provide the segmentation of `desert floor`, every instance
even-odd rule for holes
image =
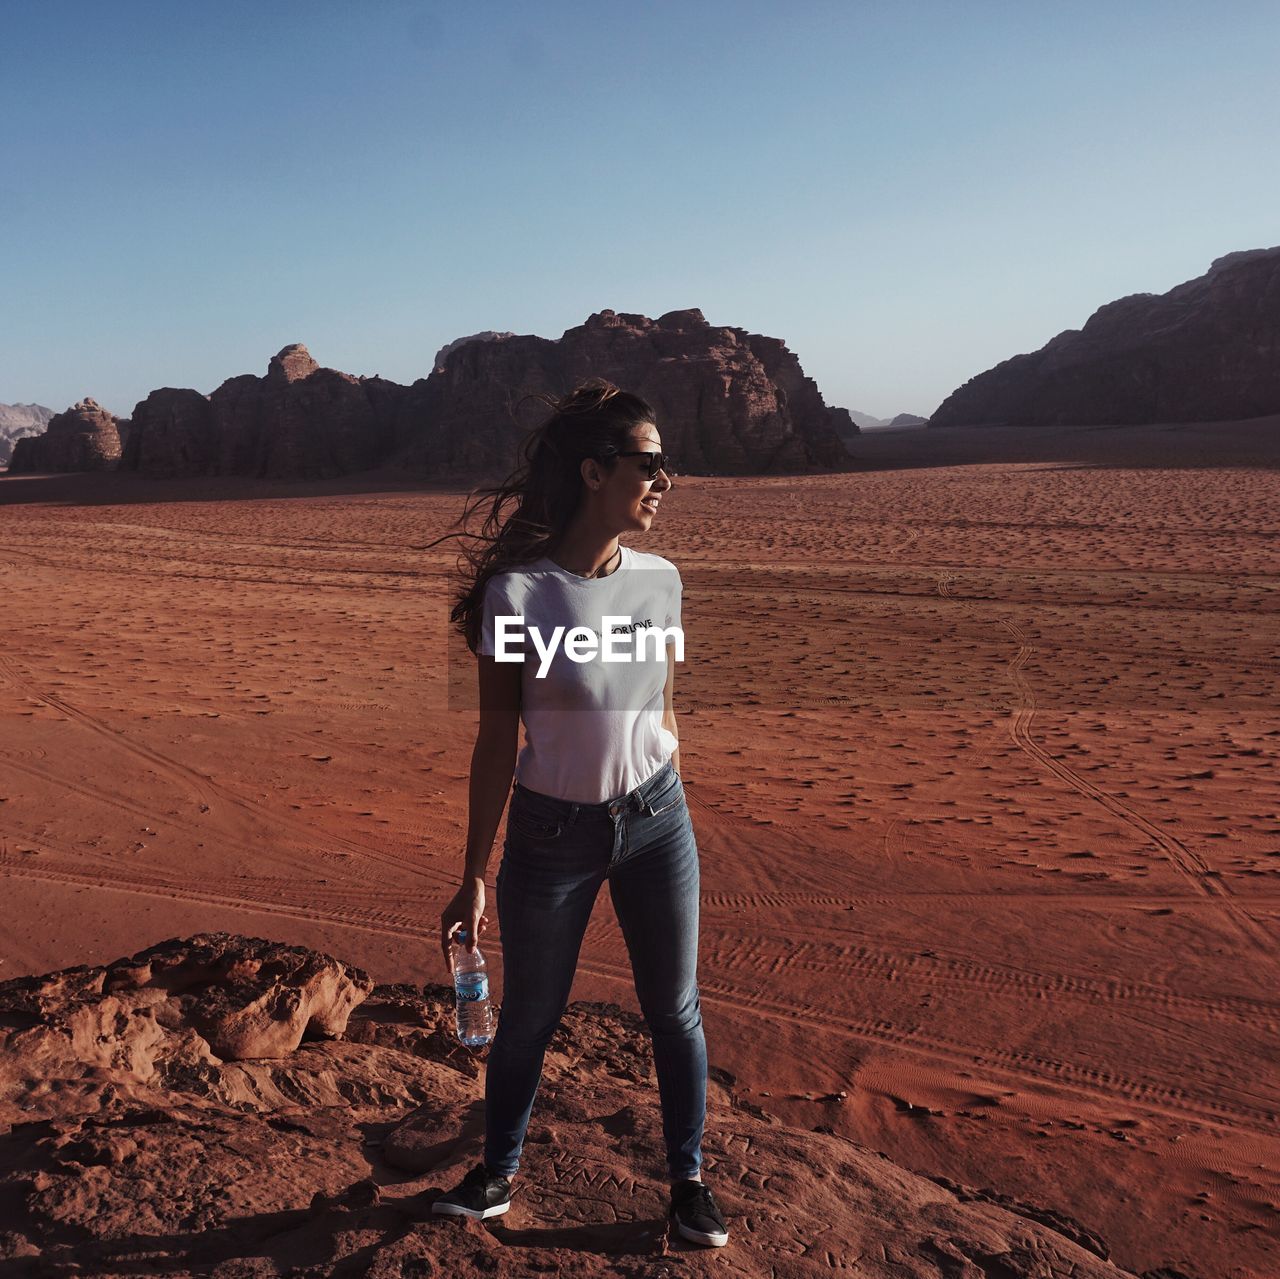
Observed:
[[[875,432],[858,441],[862,471],[834,476],[678,479],[652,531],[631,544],[673,558],[683,574],[687,660],[677,677],[682,766],[702,859],[700,982],[709,1053],[749,1098],[794,1125],[828,1125],[911,1168],[1057,1210],[1105,1238],[1122,1267],[1176,1266],[1198,1277],[1272,1274],[1280,1183],[1280,724],[1276,699],[1280,601],[1280,419],[1149,428]],[[366,967],[378,981],[445,981],[438,916],[460,877],[473,732],[473,663],[446,624],[453,550],[421,548],[458,514],[463,495],[376,475],[311,486],[106,476],[0,478],[0,876],[0,979],[123,956],[165,938],[218,928],[309,945]],[[606,890],[590,925],[573,996],[637,1007],[624,944]],[[491,930],[483,939],[501,992],[501,956],[494,894],[502,833],[489,864]]]

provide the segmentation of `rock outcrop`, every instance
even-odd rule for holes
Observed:
[[[470,342],[503,340],[516,336],[513,332],[500,332],[488,330],[455,339],[440,349],[437,353],[433,362],[433,370],[442,368],[447,357],[454,350]]]
[[[55,1274],[256,1276],[496,1276],[625,1274],[656,1279],[706,1253],[668,1230],[661,1115],[648,1036],[641,1019],[612,1004],[571,1004],[549,1047],[512,1210],[490,1223],[432,1217],[429,1203],[480,1158],[484,1126],[479,1059],[453,1036],[453,993],[449,987],[371,986],[364,974],[330,957],[254,939],[215,934],[159,945],[125,961],[0,984],[0,1266],[15,1279]],[[835,1269],[886,1279],[997,1275],[1003,1279],[1126,1279],[1129,1273],[1107,1262],[1105,1244],[1064,1215],[956,1184],[930,1181],[833,1132],[792,1128],[735,1094],[733,1077],[712,1066],[703,1168],[728,1215],[732,1238],[715,1260],[744,1276],[829,1276]],[[215,1046],[271,1050],[271,1059],[218,1057]]]
[[[54,415],[53,410],[34,403],[21,404],[0,404],[0,465],[8,464],[16,441],[22,438],[42,433]]]
[[[37,472],[95,471],[115,469],[121,455],[121,446],[116,417],[91,398],[85,398],[71,408],[51,418],[44,433],[19,439],[15,444],[9,466],[10,473]]]
[[[37,1071],[45,1078],[71,1079],[100,1070],[116,1070],[138,1083],[163,1082],[189,1069],[251,1059],[285,1057],[297,1049],[305,1036],[340,1037],[352,1011],[374,988],[366,974],[308,950],[223,934],[207,934],[162,944],[106,967],[70,969],[36,978],[18,978],[0,986],[0,1098],[15,1087],[10,1071]]]
[[[246,475],[273,478],[324,478],[372,468],[387,458],[392,442],[377,411],[379,379],[357,377],[319,366],[303,345],[288,345],[271,359],[266,376],[243,375],[229,379],[207,397],[192,390],[167,388],[154,391],[134,409],[121,468],[156,475]]]
[[[519,431],[512,421],[512,404],[522,393],[543,391],[561,392],[587,376],[602,376],[644,397],[655,407],[664,445],[692,473],[733,474],[836,468],[848,462],[839,427],[856,430],[846,413],[827,407],[817,387],[782,341],[731,327],[711,326],[697,308],[670,312],[656,319],[604,309],[556,340],[525,336],[464,344],[430,378],[412,387],[417,413],[424,427],[404,452],[406,464],[435,473],[502,469],[514,463]]]
[[[891,427],[903,427],[924,426],[928,424],[929,419],[907,413],[899,413],[887,424]]]
[[[556,339],[483,332],[444,347],[430,376],[405,387],[378,377],[356,377],[318,366],[303,346],[288,346],[274,358],[265,378],[246,375],[230,379],[207,397],[195,391],[167,388],[153,392],[135,408],[121,468],[156,475],[245,475],[287,478],[318,478],[389,465],[432,476],[464,477],[503,473],[515,465],[520,436],[542,410],[530,401],[522,418],[513,418],[513,405],[529,392],[562,393],[587,376],[603,376],[651,400],[659,417],[664,445],[690,473],[732,474],[841,468],[849,463],[845,443],[858,432],[846,411],[829,407],[783,342],[735,328],[710,326],[698,310],[671,312],[656,320],[605,310]]]
[[[1014,356],[964,384],[947,398],[930,419],[930,426],[1133,424],[1251,418],[1280,412],[1280,247],[1232,253],[1215,261],[1206,274],[1160,295],[1134,294],[1100,307],[1081,330],[1064,331],[1035,353]]]

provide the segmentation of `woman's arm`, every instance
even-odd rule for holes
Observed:
[[[485,872],[499,823],[508,798],[516,758],[520,719],[522,666],[517,663],[498,663],[493,656],[478,655],[480,721],[472,757],[469,788],[469,820],[462,884],[441,914],[441,949],[447,969],[453,973],[452,951],[453,935],[461,927],[469,931],[468,948],[473,950],[488,923],[485,907]]]
[[[667,647],[667,669],[664,690],[664,706],[662,725],[676,737],[678,743],[679,737],[673,701],[673,690],[676,664],[673,655],[674,645],[668,640]],[[679,745],[677,745],[672,757],[672,763],[676,773],[680,773]]]
[[[522,664],[516,663],[498,663],[493,656],[478,655],[478,672],[480,712],[479,726],[472,756],[469,792],[469,819],[464,880],[483,879],[499,823],[509,795],[517,753],[520,720]]]

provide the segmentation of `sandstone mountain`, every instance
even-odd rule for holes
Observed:
[[[508,331],[502,332],[488,330],[455,339],[440,349],[437,353],[433,362],[433,369],[441,369],[448,355],[454,350],[469,342],[503,340],[517,335]]]
[[[403,459],[409,466],[435,472],[501,469],[511,456],[518,436],[510,418],[515,398],[527,392],[563,390],[586,376],[603,376],[646,398],[656,408],[664,446],[692,473],[736,474],[838,468],[849,460],[836,424],[857,432],[845,411],[827,408],[817,388],[782,341],[708,323],[699,309],[668,312],[654,321],[642,315],[601,311],[555,340],[526,336],[464,344],[426,381],[413,384],[413,415],[427,427],[415,432]]]
[[[9,466],[10,473],[35,472],[114,470],[121,455],[121,442],[116,417],[91,398],[86,398],[69,409],[52,417],[44,433],[19,439],[15,444]]]
[[[891,427],[923,426],[928,424],[929,419],[908,413],[900,413],[890,420],[888,424]]]
[[[1163,294],[1135,294],[1100,307],[1081,329],[1064,331],[1035,353],[1013,356],[954,391],[931,417],[930,426],[984,425],[1123,424],[1242,419],[1280,412],[1280,247],[1232,253],[1213,262],[1206,273]]]
[[[302,344],[288,345],[270,360],[265,377],[248,374],[230,378],[207,397],[193,390],[165,388],[152,392],[135,407],[121,468],[156,475],[243,475],[302,479],[321,478],[370,468],[387,459],[392,447],[387,406],[401,397],[405,389],[379,378],[360,378],[319,366]]]
[[[0,465],[6,464],[10,459],[14,445],[18,439],[42,433],[54,415],[53,410],[34,403],[20,404],[0,404]]]
[[[998,1276],[1005,1279],[1124,1279],[1131,1274],[1109,1263],[1106,1244],[1061,1212],[912,1173],[820,1124],[811,1131],[789,1127],[737,1094],[730,1074],[711,1067],[704,1169],[730,1219],[729,1247],[710,1251],[680,1239],[667,1225],[661,1115],[648,1036],[640,1018],[615,1004],[573,1003],[549,1047],[511,1211],[486,1223],[431,1216],[430,1203],[478,1160],[483,1138],[482,1054],[462,1048],[453,1032],[453,991],[444,986],[375,985],[365,973],[325,954],[217,932],[161,943],[128,959],[0,983],[0,1268],[12,1279],[50,1275],[371,1276],[627,1276],[650,1279],[686,1272],[797,1279],[849,1272],[877,1279]]]
[[[784,342],[736,328],[711,326],[697,309],[669,313],[657,319],[605,310],[555,339],[497,333],[476,334],[443,348],[430,375],[408,386],[320,367],[302,345],[287,346],[272,359],[265,377],[232,377],[208,396],[191,389],[159,388],[138,404],[130,418],[120,468],[159,476],[242,475],[281,478],[325,478],[387,465],[430,476],[463,478],[503,474],[514,465],[520,436],[543,410],[523,397],[532,392],[561,393],[586,376],[604,376],[652,401],[659,418],[664,445],[690,473],[732,474],[841,469],[851,462],[845,444],[858,430],[844,409],[830,408]],[[80,469],[78,456],[54,452],[40,454],[47,469]]]

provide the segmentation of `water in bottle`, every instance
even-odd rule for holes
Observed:
[[[469,930],[459,929],[455,935],[453,954],[458,1039],[465,1045],[478,1048],[489,1043],[493,1032],[488,979],[485,961],[478,944],[473,952],[466,945]]]

